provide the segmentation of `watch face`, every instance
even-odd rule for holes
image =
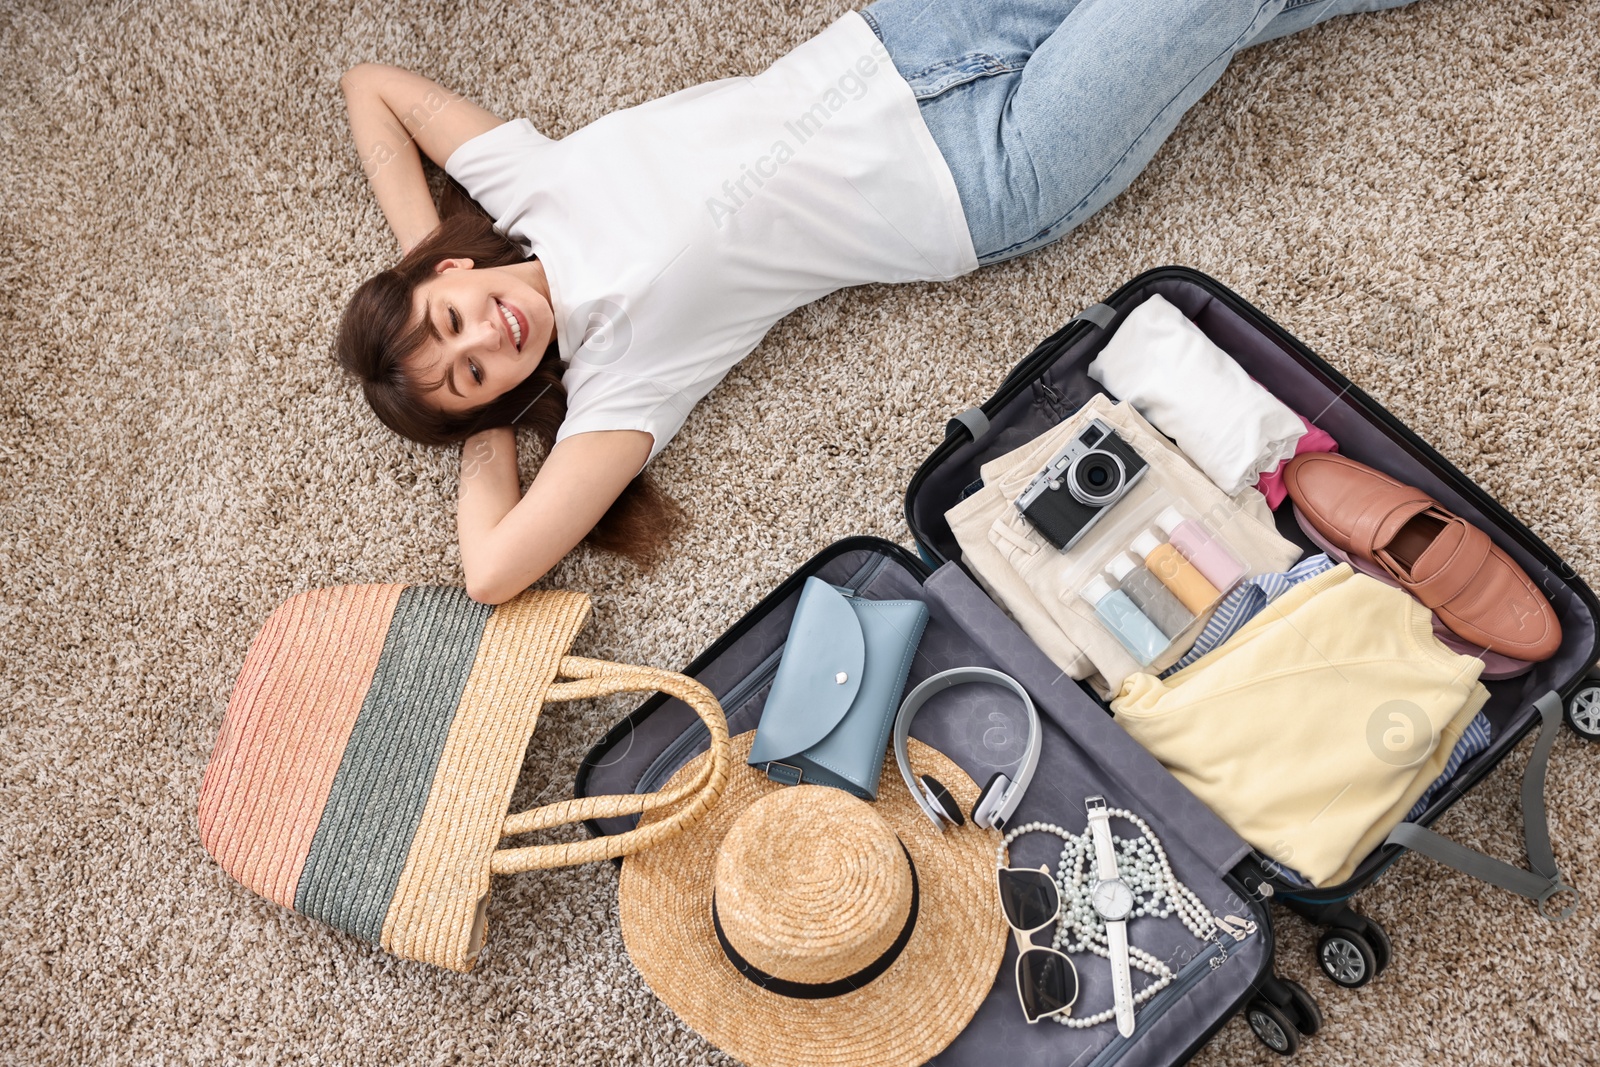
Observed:
[[[1108,921],[1116,921],[1126,919],[1133,907],[1133,895],[1128,886],[1119,879],[1108,879],[1099,882],[1092,888],[1092,902],[1097,912]]]

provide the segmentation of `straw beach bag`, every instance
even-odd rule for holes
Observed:
[[[592,609],[588,595],[574,591],[528,590],[498,607],[472,601],[460,587],[365,583],[313,590],[291,597],[270,615],[248,649],[200,789],[198,822],[202,844],[233,877],[258,894],[400,955],[458,971],[470,971],[483,945],[491,875],[585,863],[625,855],[668,839],[698,820],[721,795],[728,778],[728,735],[722,709],[708,689],[682,674],[566,655]],[[711,732],[713,755],[701,773],[654,794],[579,798],[508,816],[507,808],[543,703],[657,689],[678,697],[694,708]],[[589,819],[642,814],[675,805],[669,816],[618,836],[500,849],[501,838]]]

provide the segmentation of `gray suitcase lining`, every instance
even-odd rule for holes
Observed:
[[[1085,824],[1084,797],[1098,793],[1141,814],[1156,829],[1178,878],[1196,891],[1214,913],[1254,918],[1260,929],[1213,968],[1205,954],[1216,949],[1195,940],[1176,917],[1140,919],[1132,926],[1133,943],[1165,960],[1184,980],[1142,1006],[1136,1042],[1121,1041],[1111,1023],[1079,1031],[1048,1022],[1029,1027],[1022,1018],[1014,986],[1015,947],[1009,949],[994,988],[968,1027],[934,1062],[944,1064],[988,1063],[1000,1047],[1023,1063],[1162,1063],[1225,1021],[1271,961],[1271,938],[1264,905],[1226,875],[1250,848],[1109,718],[1102,707],[1054,665],[957,565],[948,564],[923,583],[896,560],[874,552],[853,550],[823,564],[817,576],[873,599],[924,599],[930,618],[907,682],[908,689],[933,673],[955,666],[982,665],[1010,672],[1030,691],[1045,725],[1041,768],[1012,824],[1044,820],[1081,832]],[[931,699],[914,722],[913,735],[950,756],[979,784],[1020,760],[1026,741],[1026,720],[1014,697],[998,687],[966,686]],[[586,795],[652,790],[706,746],[706,733],[683,702],[670,698],[638,722],[629,736],[616,739],[588,770]],[[756,727],[798,598],[795,592],[696,676],[718,695],[734,735]],[[1110,1007],[1109,966],[1098,957],[1079,956],[1082,993],[1073,1013],[1081,1017]],[[1057,864],[1061,842],[1051,834],[1033,833],[1018,839],[1011,856],[1013,865]],[[606,833],[627,828],[629,819],[601,822]]]

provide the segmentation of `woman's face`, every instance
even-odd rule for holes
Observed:
[[[431,321],[434,334],[408,362],[409,369],[430,381],[443,377],[445,385],[429,395],[429,402],[449,414],[459,414],[489,402],[526,379],[539,364],[556,331],[542,264],[536,260],[504,267],[475,268],[471,259],[446,259],[439,264],[437,273],[415,289],[411,322]]]

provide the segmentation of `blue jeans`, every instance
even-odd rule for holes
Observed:
[[[1411,0],[878,0],[860,12],[886,47],[917,99],[924,119],[953,174],[980,266],[999,262],[1054,242],[1110,201],[1141,172],[1187,111],[1221,75],[1237,51],[1338,15],[1399,6]]]

